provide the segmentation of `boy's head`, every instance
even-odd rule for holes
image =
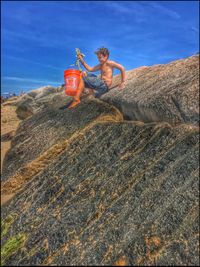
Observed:
[[[108,58],[109,56],[109,52],[107,48],[103,47],[100,48],[96,51],[95,52],[96,56],[97,54],[98,59],[101,64],[105,62]]]

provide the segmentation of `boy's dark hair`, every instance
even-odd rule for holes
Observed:
[[[109,58],[109,53],[110,53],[107,48],[103,47],[101,47],[96,51],[95,52],[96,55],[101,54],[104,56],[108,55]]]

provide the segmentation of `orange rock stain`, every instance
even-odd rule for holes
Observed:
[[[122,257],[118,259],[115,263],[115,266],[126,266],[126,258],[127,257],[123,256]]]

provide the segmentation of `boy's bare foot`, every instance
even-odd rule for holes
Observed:
[[[70,106],[67,108],[70,109],[74,107],[80,103],[82,102],[79,100],[74,100]]]

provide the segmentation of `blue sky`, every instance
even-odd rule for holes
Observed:
[[[71,68],[70,65],[76,63],[75,48],[79,48],[86,56],[84,60],[90,66],[94,66],[99,63],[94,53],[99,47],[104,46],[110,50],[110,59],[124,66],[127,71],[142,66],[149,66],[157,64],[166,64],[177,59],[186,58],[199,52],[199,1],[1,1],[1,94],[5,95],[10,92],[20,94],[21,90],[28,91],[47,85],[57,87],[64,83],[64,70]],[[115,70],[114,75],[120,72]]]

